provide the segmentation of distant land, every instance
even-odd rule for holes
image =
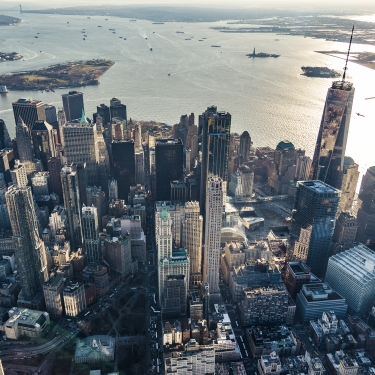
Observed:
[[[350,55],[349,61],[352,63],[355,63],[369,68],[375,70],[375,53],[371,52],[352,52]],[[342,59],[346,59],[347,52],[339,51],[315,51],[315,52],[323,54]],[[338,55],[342,55],[342,57],[340,56],[336,56]]]
[[[300,74],[309,77],[330,78],[337,78],[341,76],[341,73],[327,67],[308,67],[302,66],[301,68],[304,73]]]
[[[38,70],[16,73],[8,75],[4,75],[0,77],[2,84],[7,86],[8,89],[15,90],[51,90],[62,87],[76,87],[99,84],[99,78],[115,63],[108,60],[89,60],[87,61],[68,62],[64,64],[59,64]]]
[[[7,26],[18,25],[21,21],[21,19],[9,16],[4,15],[0,15],[0,26]]]

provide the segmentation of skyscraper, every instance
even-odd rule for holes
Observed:
[[[35,212],[34,203],[30,187],[21,187],[12,185],[5,194],[13,235],[13,243],[18,271],[22,288],[22,294],[24,300],[32,301],[37,294],[42,291],[42,284],[48,280],[48,274],[46,254],[43,241],[39,238],[38,224]]]
[[[66,121],[70,121],[81,118],[82,115],[82,111],[84,111],[83,93],[75,91],[71,91],[67,94],[62,94],[63,108],[65,113],[66,119]]]
[[[61,170],[61,179],[64,201],[64,208],[65,208],[68,226],[68,232],[72,249],[79,248],[82,244],[81,216],[81,207],[79,193],[79,186],[77,172],[76,168],[73,164],[69,166],[64,166]]]
[[[358,171],[359,166],[354,161],[351,157],[345,157],[344,159],[342,180],[341,189],[341,196],[339,208],[339,213],[344,212],[351,212],[354,199],[359,176],[359,169]]]
[[[24,99],[19,99],[13,102],[12,104],[15,122],[17,124],[20,116],[23,122],[25,123],[29,130],[31,130],[37,120],[46,120],[45,108],[43,102],[38,100]]]
[[[17,147],[19,156],[19,160],[23,163],[24,162],[31,162],[33,159],[33,155],[30,131],[24,121],[19,117],[17,122],[16,129],[16,133]]]
[[[219,177],[211,177],[208,182],[206,206],[205,225],[204,267],[203,278],[204,283],[208,283],[210,295],[219,293],[219,276],[220,254],[220,248],[222,220],[223,185],[223,180]]]
[[[352,83],[343,80],[339,81],[334,81],[328,91],[315,149],[310,176],[311,180],[318,179],[340,190],[341,188],[344,164],[344,160],[349,129],[351,113],[355,90]]]
[[[6,148],[12,148],[12,143],[8,132],[7,127],[5,123],[1,118],[0,121],[0,150]]]
[[[250,135],[247,131],[245,131],[241,134],[240,139],[240,145],[239,152],[242,156],[245,162],[246,161],[247,161],[249,157],[251,147],[252,143]]]
[[[185,218],[182,222],[182,247],[186,248],[190,259],[190,282],[191,286],[199,285],[202,281],[202,247],[203,225],[203,218],[200,214],[199,202],[185,202]]]
[[[130,186],[135,186],[135,158],[134,141],[130,139],[120,140],[113,141],[111,145],[112,153],[112,173],[113,177],[117,180],[118,184],[118,198],[120,199],[127,200],[130,190]]]
[[[363,176],[360,189],[358,196],[358,206],[359,206],[357,215],[358,227],[357,236],[356,238],[358,242],[361,242],[372,248],[375,246],[375,166],[371,166],[373,167],[368,168],[365,175]]]
[[[110,101],[110,113],[111,119],[117,117],[115,118],[120,118],[126,121],[127,121],[127,112],[126,105],[122,104],[120,100],[116,98],[112,98]]]
[[[50,177],[50,186],[51,192],[52,192],[56,193],[62,200],[63,196],[62,187],[60,174],[61,166],[60,161],[57,157],[53,157],[48,160],[47,166]]]
[[[96,122],[96,116],[99,115],[101,116],[103,125],[106,128],[110,122],[111,120],[110,112],[110,108],[107,105],[103,104],[99,104],[101,105],[97,106],[97,112],[93,117],[93,121]]]
[[[298,181],[292,218],[291,235],[297,239],[295,247],[305,247],[307,254],[296,255],[299,253],[295,248],[295,257],[299,260],[306,262],[311,268],[312,273],[320,277],[324,277],[334,230],[337,212],[340,199],[340,191],[321,181]]]
[[[34,125],[31,131],[31,135],[35,157],[41,160],[44,170],[48,170],[48,161],[51,157],[55,156],[55,144],[53,134],[53,129],[51,125],[45,121],[39,119]]]
[[[100,244],[99,233],[98,220],[97,209],[93,206],[89,207],[83,206],[82,211],[82,230],[85,250],[87,257],[88,263],[99,263],[101,258],[100,251]]]
[[[156,141],[155,152],[156,184],[156,199],[158,200],[167,201],[171,199],[171,181],[181,179],[183,176],[183,147],[181,139],[159,139]]]
[[[208,107],[203,114],[199,116],[199,126],[198,133],[201,137],[202,150],[201,148],[202,156],[201,183],[200,190],[200,203],[201,213],[204,214],[206,209],[205,204],[209,178],[213,176],[217,176],[221,178],[222,185],[223,197],[226,196],[228,180],[228,163],[230,139],[231,121],[231,115],[226,112],[218,112],[216,106]]]
[[[87,122],[83,115],[81,120],[70,121],[63,125],[62,129],[64,141],[64,154],[67,164],[75,163],[77,164],[86,163],[88,185],[97,185],[99,180],[99,154],[97,140],[96,124],[91,124]]]

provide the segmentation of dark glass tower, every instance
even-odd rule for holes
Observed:
[[[112,174],[113,178],[117,180],[118,186],[118,198],[128,201],[128,195],[130,191],[130,186],[135,186],[135,156],[134,141],[130,139],[126,139],[124,140],[119,140],[113,141],[111,145],[112,153]]]
[[[323,182],[315,180],[316,181],[301,181],[297,182],[297,187],[292,218],[291,235],[295,238],[294,257],[307,263],[311,268],[312,272],[319,277],[324,277],[334,230],[337,212],[340,199],[340,191],[330,186]]]
[[[82,117],[82,112],[84,109],[83,94],[84,93],[75,91],[71,91],[67,94],[62,94],[63,108],[65,113],[66,119],[66,121],[70,121],[74,120],[79,119]]]
[[[31,135],[35,157],[41,160],[44,170],[48,170],[48,161],[51,157],[55,156],[55,144],[53,134],[53,128],[50,124],[45,121],[37,121],[33,127],[32,126]]]
[[[127,121],[127,112],[126,105],[122,104],[120,100],[116,98],[112,98],[110,101],[110,111],[111,119],[114,118],[119,118],[123,119]]]
[[[351,114],[355,90],[352,83],[343,80],[333,82],[331,87],[328,91],[315,149],[310,175],[310,179],[318,179],[338,189],[341,189],[343,175],[344,161]]]
[[[101,105],[97,106],[97,112],[93,117],[93,121],[96,122],[96,119],[97,115],[100,115],[102,119],[103,126],[106,128],[107,127],[111,120],[110,109],[107,105],[103,104],[99,104]]]
[[[244,161],[247,161],[249,157],[251,147],[252,143],[250,135],[247,131],[245,131],[241,134],[240,139],[240,147],[239,152],[243,157]]]
[[[199,127],[198,131],[201,138],[202,166],[201,172],[200,201],[201,214],[205,214],[205,203],[208,184],[208,180],[210,177],[217,176],[221,178],[222,184],[223,196],[226,196],[228,179],[228,166],[231,124],[231,115],[226,112],[218,112],[216,106],[208,107],[203,114],[199,116]]]
[[[363,243],[372,248],[375,248],[375,166],[371,166],[367,171],[362,180],[360,190],[358,196],[358,203],[359,207],[357,215],[358,227],[356,240]]]
[[[171,181],[175,180],[179,180],[183,178],[183,145],[181,139],[160,139],[156,141],[155,152],[156,185],[156,200],[166,201],[171,200]]]

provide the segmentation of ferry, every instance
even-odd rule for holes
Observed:
[[[108,29],[111,31],[115,31],[115,29],[113,28]]]
[[[153,51],[152,47],[151,49],[150,47],[150,51]]]
[[[98,27],[100,28],[103,27],[99,25]]]
[[[34,36],[34,38],[38,38],[38,36]]]
[[[8,88],[4,85],[0,86],[0,94],[4,94],[3,93],[5,94],[9,92],[7,89]]]

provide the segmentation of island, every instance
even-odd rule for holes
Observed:
[[[0,26],[9,26],[18,25],[21,21],[21,19],[9,16],[4,15],[0,15]]]
[[[341,76],[341,73],[338,72],[332,69],[330,69],[326,67],[318,67],[302,66],[301,68],[303,72],[303,73],[300,74],[309,77],[331,78],[337,78]]]
[[[11,53],[4,52],[0,52],[0,62],[11,61],[13,61],[20,60],[23,56],[19,54],[16,52],[9,52]]]
[[[43,69],[0,76],[0,81],[10,89],[13,90],[51,90],[58,88],[76,87],[99,84],[99,78],[115,63],[109,60],[95,59],[97,60],[78,61],[76,62],[70,61],[66,63],[53,65]]]
[[[265,53],[263,52],[255,53],[255,49],[254,47],[253,53],[249,54],[245,54],[250,58],[265,58],[270,57],[277,58],[281,55]]]

